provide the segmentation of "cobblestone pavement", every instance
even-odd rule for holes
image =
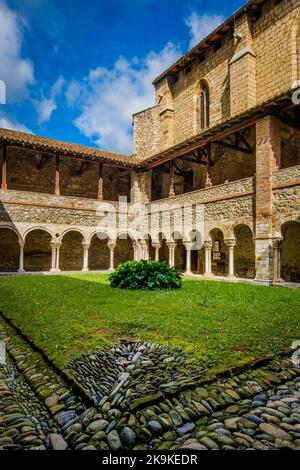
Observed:
[[[77,450],[160,449],[190,449],[195,450],[224,449],[255,449],[259,450],[280,449],[300,450],[300,371],[296,369],[289,357],[274,359],[263,367],[247,370],[231,378],[218,379],[209,384],[201,384],[202,369],[185,354],[179,351],[169,351],[160,346],[138,342],[124,342],[92,355],[86,355],[71,362],[68,369],[88,398],[83,402],[79,395],[45,362],[43,358],[2,319],[0,319],[0,339],[5,341],[7,348],[7,364],[0,367],[0,449]],[[88,397],[94,404],[90,407]]]

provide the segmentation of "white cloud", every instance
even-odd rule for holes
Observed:
[[[40,124],[49,121],[51,117],[53,112],[57,109],[57,105],[56,98],[60,95],[65,84],[65,81],[63,77],[59,77],[52,87],[50,91],[50,97],[48,98],[44,97],[39,101],[34,102],[38,115],[38,120]]]
[[[25,126],[21,124],[16,121],[9,118],[3,113],[0,113],[0,128],[4,128],[14,130],[23,132],[32,133],[32,131]]]
[[[200,15],[194,12],[186,19],[186,24],[190,30],[190,40],[189,47],[192,48],[208,35],[221,24],[225,21],[225,17],[222,15],[210,15],[208,14]]]
[[[5,81],[7,89],[7,102],[14,102],[23,100],[28,97],[28,86],[34,83],[34,73],[32,63],[27,59],[22,58],[21,53],[23,38],[22,32],[25,25],[24,20],[16,13],[8,8],[4,1],[0,0],[0,79]]]
[[[69,106],[72,107],[79,104],[82,89],[81,84],[74,80],[68,85],[65,95]]]
[[[150,52],[144,60],[119,58],[115,63],[112,69],[101,67],[91,70],[87,78],[81,83],[72,81],[68,89],[66,95],[69,105],[77,104],[81,113],[74,123],[77,128],[87,137],[92,139],[100,147],[117,152],[132,153],[132,114],[148,107],[154,105],[154,92],[152,83],[153,79],[174,62],[182,54],[172,43],[168,43],[159,53]]]

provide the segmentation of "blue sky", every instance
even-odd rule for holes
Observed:
[[[133,113],[154,104],[154,92],[150,81],[243,4],[243,0],[224,1],[188,0],[0,0],[0,79],[5,81],[7,88],[7,105],[0,105],[0,126],[30,131],[36,134],[123,153],[131,153],[132,139],[131,125]]]

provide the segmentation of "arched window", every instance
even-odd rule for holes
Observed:
[[[198,109],[199,121],[200,130],[204,130],[208,128],[210,125],[210,105],[209,88],[207,83],[203,81],[200,84],[199,98]]]

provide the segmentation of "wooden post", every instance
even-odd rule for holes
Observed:
[[[99,200],[103,200],[104,196],[103,195],[103,179],[104,165],[101,161],[99,164],[99,173],[98,190],[98,198]]]
[[[174,165],[174,161],[170,161],[170,182],[169,197],[171,197],[175,196],[175,191],[174,174],[174,169],[175,169]]]
[[[55,193],[54,191],[55,196],[60,196],[60,167],[59,169],[60,162],[60,158],[57,154],[56,159],[56,163],[55,180]]]
[[[207,168],[206,177],[205,188],[209,188],[213,186],[211,178],[211,147],[209,143],[207,146]]]
[[[2,170],[2,191],[7,191],[7,148],[5,144],[3,146],[3,151]]]

